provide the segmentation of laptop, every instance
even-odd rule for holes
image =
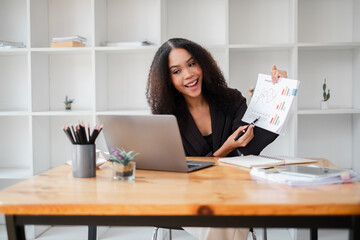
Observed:
[[[98,120],[103,126],[103,131],[107,147],[110,153],[113,147],[123,148],[127,151],[133,151],[141,154],[135,156],[136,168],[139,169],[182,172],[190,172],[214,165],[214,162],[194,161],[187,161],[185,155],[177,121],[174,115],[98,115]]]

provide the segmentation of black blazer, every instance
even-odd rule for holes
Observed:
[[[209,102],[211,119],[213,144],[212,149],[208,144],[204,137],[201,134],[190,112],[186,109],[183,114],[180,121],[178,121],[184,149],[187,156],[212,156],[213,152],[220,148],[230,135],[240,126],[249,124],[242,121],[241,120],[247,109],[246,100],[239,91],[235,89],[230,89],[234,98],[233,102],[229,103],[230,107],[226,112],[217,108]],[[247,146],[238,148],[241,153],[245,155],[254,154],[252,155],[257,155],[269,144],[275,140],[278,135],[263,129],[256,127],[254,129],[254,138],[249,142]],[[227,156],[238,156],[238,152],[235,150]]]

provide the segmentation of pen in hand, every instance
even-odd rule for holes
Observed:
[[[249,126],[252,125],[254,126],[256,122],[260,119],[260,116],[257,118],[249,125],[238,134],[234,139],[234,141],[236,141],[242,136],[245,134]]]

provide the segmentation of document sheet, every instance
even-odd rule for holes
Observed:
[[[280,78],[276,84],[272,84],[271,75],[259,74],[256,86],[248,108],[242,119],[242,121],[249,123],[253,122],[257,117],[261,118],[257,121],[256,126],[278,134],[284,134],[284,133],[292,104],[297,93],[300,82],[296,80],[284,78]]]

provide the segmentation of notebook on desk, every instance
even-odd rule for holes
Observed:
[[[140,153],[134,160],[138,169],[155,170],[182,172],[190,172],[214,165],[214,162],[192,161],[187,161],[185,155],[179,130],[176,118],[172,115],[98,115],[98,120],[103,126],[104,135],[109,152],[114,147],[123,148],[127,151],[134,151]]]
[[[238,166],[249,168],[256,167],[272,167],[282,165],[296,164],[305,163],[310,163],[317,162],[317,160],[300,158],[290,157],[285,157],[281,156],[277,157],[263,156],[248,155],[246,156],[240,156],[236,157],[224,158],[219,159],[219,162],[222,163]]]

